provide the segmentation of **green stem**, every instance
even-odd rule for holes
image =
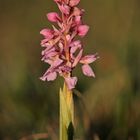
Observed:
[[[63,91],[61,88],[60,91],[60,140],[73,140],[74,132],[74,110],[73,95],[72,91],[68,89],[65,83],[64,84]]]

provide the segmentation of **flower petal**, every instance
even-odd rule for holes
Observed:
[[[74,21],[76,25],[80,25],[82,23],[81,18],[81,16],[76,16],[74,20]]]
[[[76,7],[74,7],[73,14],[74,16],[78,16],[82,15],[83,11]]]
[[[47,14],[47,17],[49,21],[54,22],[58,22],[60,19],[59,15],[55,12],[51,12]]]
[[[65,81],[69,89],[70,90],[74,88],[75,88],[75,86],[77,82],[77,77],[69,77],[65,78]]]
[[[48,49],[48,47],[40,53],[43,55],[47,55],[46,56],[50,53],[55,51],[55,48],[53,47],[49,47]]]
[[[97,54],[88,55],[84,56],[80,61],[80,63],[85,64],[89,64],[97,60],[99,57],[97,55],[99,54],[95,53]]]
[[[84,74],[85,75],[91,77],[95,77],[95,75],[92,69],[89,65],[86,64],[82,66],[82,70]]]
[[[46,59],[45,57],[41,59],[43,60],[41,61],[45,61],[44,62],[49,64],[50,66],[53,62],[53,60],[49,58]]]
[[[70,44],[71,50],[70,50],[72,54],[76,52],[76,50],[81,48],[81,46],[82,46],[80,41],[78,40],[76,41],[74,41]]]
[[[54,31],[50,29],[43,29],[40,31],[40,35],[41,33],[45,38],[50,39],[52,39],[54,35]]]
[[[87,25],[81,25],[79,26],[77,32],[78,30],[78,35],[82,37],[84,37],[87,33],[89,29],[89,26]]]
[[[72,8],[73,7],[79,4],[80,0],[70,0],[69,4]]]
[[[42,77],[39,78],[43,81],[47,81],[45,80],[49,81],[52,81],[56,79],[57,75],[57,73],[55,72],[51,72],[47,71]]]
[[[60,65],[63,61],[62,59],[58,58],[56,58],[51,65],[51,67],[56,67]]]
[[[70,13],[70,7],[67,5],[63,5],[65,4],[61,5],[58,5],[61,12],[67,15]]]
[[[41,41],[40,45],[43,47],[47,46],[44,44],[48,43],[49,39],[47,38],[46,40],[46,38],[42,40]]]
[[[51,81],[55,80],[57,76],[56,72],[50,72],[47,76],[47,81]]]
[[[77,65],[81,58],[83,53],[83,49],[81,49],[79,53],[74,60],[74,61],[72,65],[72,67],[75,67]]]

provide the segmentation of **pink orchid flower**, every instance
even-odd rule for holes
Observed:
[[[47,14],[47,16],[48,20],[57,24],[59,28],[56,28],[53,24],[52,29],[50,29],[46,28],[40,31],[40,34],[45,38],[41,41],[41,45],[44,49],[41,54],[42,54],[42,58],[41,60],[50,65],[50,66],[45,73],[40,79],[44,81],[52,81],[56,79],[58,74],[64,78],[65,82],[70,90],[74,88],[75,88],[78,78],[72,75],[72,72],[79,62],[82,64],[82,71],[84,75],[91,77],[95,77],[95,75],[92,69],[89,65],[90,64],[95,61],[99,58],[97,53],[95,54],[83,55],[84,48],[80,40],[76,40],[75,37],[78,36],[83,37],[87,34],[89,30],[89,26],[84,24],[83,25],[82,18],[84,10],[77,7],[75,7],[79,4],[80,0],[54,0],[58,6],[59,10],[61,11],[61,15],[55,12],[51,12]]]

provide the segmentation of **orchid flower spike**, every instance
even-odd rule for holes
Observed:
[[[50,65],[50,66],[45,73],[40,79],[44,81],[52,81],[56,79],[58,74],[64,78],[66,84],[69,89],[70,90],[74,88],[75,88],[77,82],[77,78],[76,76],[72,76],[72,72],[78,63],[82,63],[82,70],[84,75],[91,77],[95,77],[95,75],[92,69],[89,64],[90,64],[95,61],[99,58],[98,54],[91,54],[84,56],[83,53],[83,46],[80,40],[75,40],[76,36],[84,37],[88,32],[89,30],[89,26],[85,24],[83,24],[82,19],[83,14],[84,10],[77,7],[78,3],[79,4],[80,0],[55,0],[53,1],[57,4],[61,14],[59,14],[55,12],[51,12],[47,14],[47,16],[48,20],[52,22],[57,24],[59,28],[56,28],[53,24],[53,28],[51,29],[46,28],[40,31],[40,33],[45,38],[41,41],[41,45],[44,49],[41,54],[42,54],[42,58],[41,60]],[[74,53],[77,52],[79,53]]]

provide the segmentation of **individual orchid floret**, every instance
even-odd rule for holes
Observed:
[[[87,33],[89,29],[89,26],[85,25],[80,25],[78,28],[78,35],[82,37],[84,37]]]
[[[57,22],[61,20],[61,19],[57,13],[55,12],[50,12],[52,13],[48,13],[47,16],[48,20],[52,22]]]
[[[53,22],[59,26],[55,27],[53,24],[52,27],[54,28],[50,29],[46,28],[40,31],[40,33],[45,38],[41,41],[41,45],[44,49],[41,54],[42,54],[42,59],[40,59],[49,65],[49,66],[48,70],[46,72],[40,79],[44,81],[52,81],[56,79],[57,75],[59,75],[64,78],[66,84],[69,89],[70,90],[74,88],[75,88],[78,78],[72,75],[72,72],[75,67],[80,63],[82,64],[82,71],[84,75],[91,77],[95,77],[95,75],[92,69],[89,65],[90,64],[98,59],[98,54],[91,54],[84,56],[83,54],[84,48],[81,41],[76,39],[77,36],[83,37],[87,34],[89,30],[89,26],[85,24],[83,24],[82,18],[84,11],[84,10],[77,7],[78,3],[79,4],[80,0],[54,0],[56,3],[61,13],[61,15],[55,12],[51,12],[47,14],[47,17],[49,21]]]
[[[52,39],[54,35],[54,31],[50,29],[44,29],[40,31],[40,35],[41,33],[45,38]]]

